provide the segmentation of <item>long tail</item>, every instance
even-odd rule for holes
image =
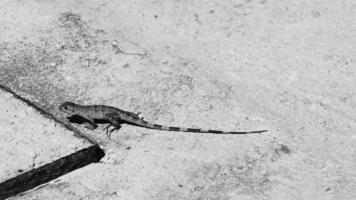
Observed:
[[[136,124],[138,125],[146,128],[158,130],[172,131],[181,132],[185,132],[202,133],[221,134],[245,134],[260,133],[265,132],[268,130],[249,131],[227,131],[215,130],[211,130],[192,128],[174,127],[170,127],[157,124],[150,123],[146,121],[142,120]]]

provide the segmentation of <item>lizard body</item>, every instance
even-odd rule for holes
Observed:
[[[120,124],[125,123],[147,128],[152,129],[168,131],[187,132],[203,133],[222,134],[241,134],[260,133],[265,132],[268,130],[250,131],[230,131],[210,130],[193,128],[175,127],[170,127],[151,123],[146,121],[142,118],[138,114],[122,110],[111,106],[99,105],[89,105],[85,106],[69,102],[66,102],[59,106],[59,109],[65,113],[71,116],[77,115],[85,119],[86,123],[86,128],[91,129],[97,128],[96,121],[101,120],[108,122],[109,124],[106,128],[108,136],[115,130],[120,129]],[[115,127],[109,131],[110,126]]]

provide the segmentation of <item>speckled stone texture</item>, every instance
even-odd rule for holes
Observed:
[[[190,1],[169,0],[163,1],[116,0],[76,1],[63,0],[45,1],[18,1],[2,0],[0,4],[0,82],[24,93],[56,115],[63,116],[56,107],[67,100],[83,104],[101,104],[113,106],[141,114],[146,120],[165,125],[233,130],[251,130],[268,129],[268,133],[244,136],[222,136],[155,131],[127,125],[112,135],[112,140],[108,140],[100,127],[94,131],[85,130],[81,124],[77,125],[105,149],[106,155],[101,162],[73,172],[46,186],[14,199],[232,199],[259,200],[340,199],[345,200],[356,199],[356,86],[356,2],[352,0],[302,0],[288,1],[284,0]]]

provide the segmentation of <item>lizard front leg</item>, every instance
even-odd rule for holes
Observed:
[[[82,116],[84,119],[85,120],[84,125],[85,128],[92,130],[96,129],[98,126],[94,121],[95,120],[89,117]]]
[[[84,124],[84,127],[90,130],[94,130],[95,129],[98,127],[96,124],[93,124],[88,122],[84,122],[85,126]]]

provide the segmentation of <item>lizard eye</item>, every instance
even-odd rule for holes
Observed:
[[[63,107],[65,108],[63,109],[68,110],[68,107],[66,106]]]

